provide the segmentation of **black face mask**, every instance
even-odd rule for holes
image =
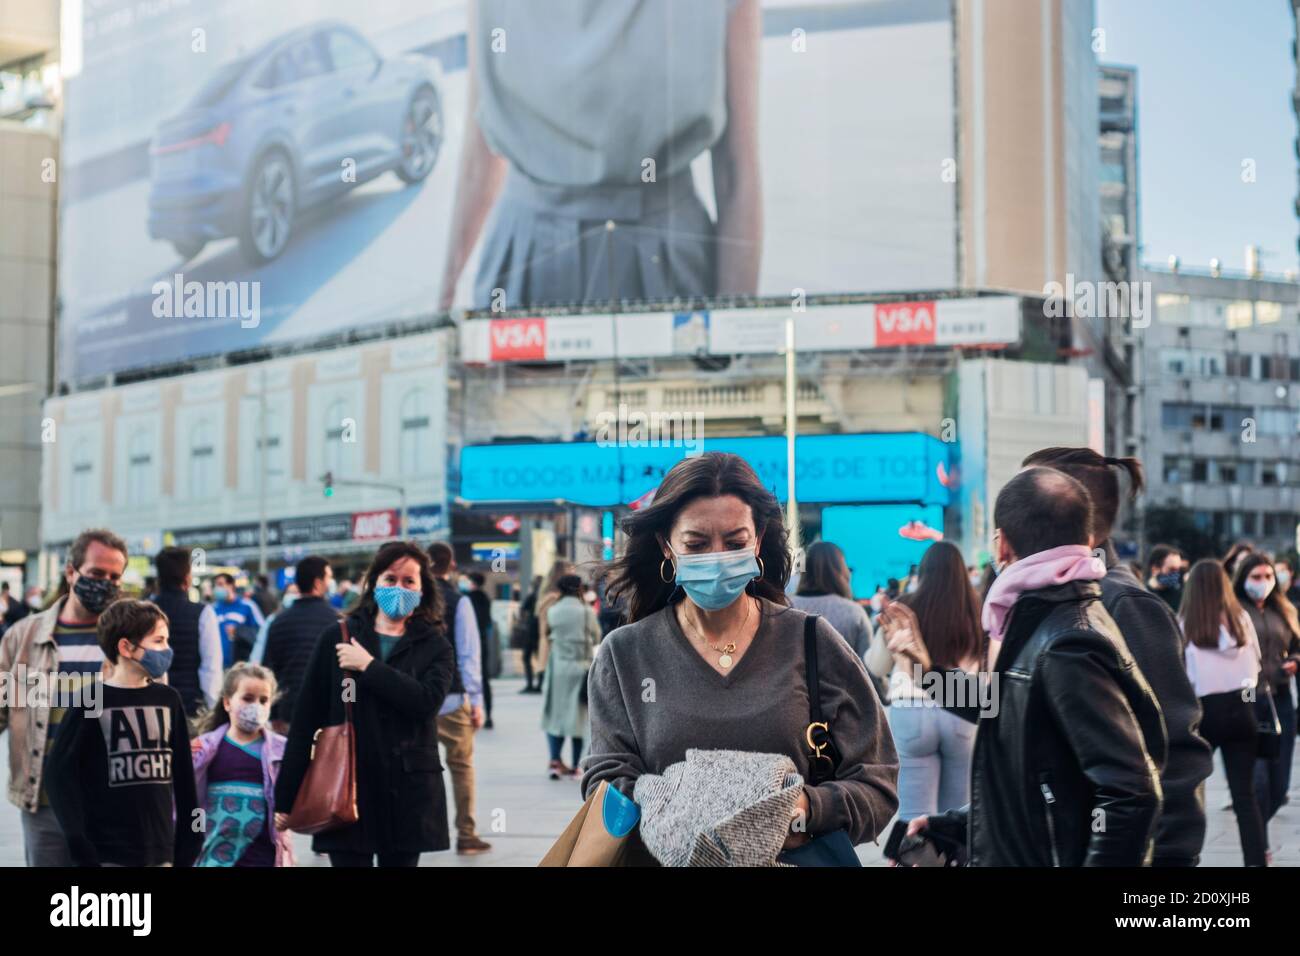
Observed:
[[[106,579],[93,579],[80,574],[72,590],[84,608],[93,615],[98,615],[118,598],[119,588],[116,583]]]

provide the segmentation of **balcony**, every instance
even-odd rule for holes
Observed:
[[[749,428],[765,430],[782,427],[785,417],[785,393],[780,382],[693,384],[678,380],[617,391],[597,385],[588,392],[586,404],[586,422],[594,429],[601,414],[616,414],[620,404],[626,405],[629,413],[694,416],[699,415],[708,423],[726,423],[726,430],[733,431]],[[798,384],[796,395],[796,413],[801,420],[816,419],[827,424],[839,420],[833,406],[818,383],[805,381]]]

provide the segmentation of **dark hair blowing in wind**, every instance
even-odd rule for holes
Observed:
[[[667,539],[681,510],[696,499],[733,495],[749,506],[760,545],[758,553],[763,573],[748,584],[746,592],[786,606],[789,602],[784,592],[791,565],[782,510],[774,494],[764,486],[751,466],[739,455],[709,451],[697,457],[683,459],[665,475],[650,506],[631,514],[621,525],[628,541],[623,555],[612,563],[609,593],[626,602],[628,622],[635,622],[669,605],[677,588],[675,582],[663,580],[659,570],[664,559],[658,536]]]

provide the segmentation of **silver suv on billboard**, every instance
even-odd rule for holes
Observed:
[[[335,197],[390,170],[408,184],[423,182],[437,161],[443,138],[442,103],[433,64],[419,57],[381,58],[366,39],[344,23],[325,21],[290,31],[218,69],[181,112],[161,122],[150,147],[149,233],[152,238],[169,241],[184,259],[194,258],[209,241],[236,236],[243,258],[254,266],[275,259],[288,246],[300,211]]]

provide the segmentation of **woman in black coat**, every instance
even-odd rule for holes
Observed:
[[[449,849],[448,821],[436,726],[437,714],[452,685],[456,656],[442,624],[443,606],[425,552],[412,543],[397,541],[382,546],[365,577],[363,598],[345,624],[351,640],[344,644],[341,626],[330,626],[320,637],[304,675],[275,792],[277,826],[283,826],[309,765],[312,740],[318,728],[341,724],[346,720],[345,694],[352,700],[356,745],[358,822],[313,836],[313,850],[329,855],[332,866],[372,866],[376,854],[379,866],[416,866],[421,852]]]

